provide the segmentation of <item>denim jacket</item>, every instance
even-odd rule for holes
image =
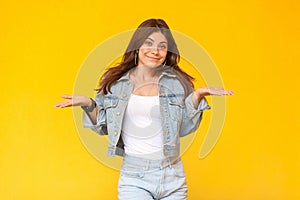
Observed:
[[[169,157],[174,157],[179,156],[180,150],[180,137],[184,136],[197,130],[202,118],[203,111],[210,108],[205,98],[201,99],[197,109],[195,109],[192,99],[192,92],[186,97],[182,84],[174,74],[163,72],[159,79],[158,86],[161,120],[163,135],[163,148],[164,156]],[[107,153],[107,157],[114,157],[115,155],[124,156],[124,144],[121,135],[123,118],[128,101],[133,89],[132,81],[129,78],[129,73],[125,73],[111,88],[111,92],[105,95],[101,92],[97,93],[95,100],[98,108],[97,119],[96,124],[93,124],[86,112],[83,112],[83,124],[85,128],[89,128],[101,135],[108,135],[109,139],[109,143]]]

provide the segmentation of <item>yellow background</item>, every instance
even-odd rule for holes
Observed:
[[[218,200],[293,200],[300,199],[300,186],[299,85],[299,57],[300,3],[295,0],[278,1],[264,0],[199,1],[195,0],[174,1],[74,1],[69,0],[33,1],[0,1],[1,24],[0,39],[1,91],[0,174],[0,199],[64,199],[77,200],[88,199],[116,199],[117,191],[118,172],[101,164],[89,154],[80,141],[74,122],[72,109],[61,110],[53,108],[54,103],[61,100],[60,95],[64,93],[72,93],[76,75],[82,63],[92,49],[111,36],[137,27],[144,20],[152,17],[165,19],[171,28],[192,37],[205,48],[217,65],[226,87],[235,91],[235,96],[227,98],[227,110],[225,123],[220,139],[211,153],[205,159],[199,159],[198,154],[209,123],[210,110],[205,114],[203,122],[192,145],[183,156],[189,188],[189,199]]]

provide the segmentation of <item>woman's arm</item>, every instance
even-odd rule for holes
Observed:
[[[232,95],[235,93],[231,90],[224,90],[223,88],[219,88],[215,87],[203,86],[205,87],[201,87],[195,90],[193,94],[192,99],[195,109],[197,108],[200,101],[204,96],[213,95],[221,96],[226,95]]]
[[[65,101],[61,102],[55,104],[54,107],[60,108],[64,108],[74,106],[79,106],[87,108],[87,109],[84,109],[85,111],[89,116],[94,125],[95,124],[97,123],[97,112],[98,114],[97,106],[91,105],[93,104],[93,100],[88,97],[80,95],[70,95],[64,94],[66,95],[62,95],[62,98],[66,99]],[[91,110],[88,108],[91,108],[91,106],[95,108]]]
[[[180,131],[180,135],[181,137],[193,132],[197,130],[202,119],[203,111],[209,109],[210,109],[210,107],[207,102],[205,96],[212,95],[219,95],[217,96],[226,95],[233,95],[233,91],[227,90],[222,89],[224,88],[203,87],[202,87],[195,90],[190,95],[189,94],[185,100],[185,106],[183,110],[183,115],[181,127]]]

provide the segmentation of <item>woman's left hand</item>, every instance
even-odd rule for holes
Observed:
[[[222,96],[225,95],[232,95],[234,94],[233,90],[226,90],[223,88],[216,87],[204,86],[199,88],[194,91],[195,95],[199,97],[202,97],[210,95]]]
[[[233,90],[226,90],[223,88],[216,87],[204,86],[205,87],[201,87],[195,90],[193,96],[193,102],[196,109],[198,105],[198,104],[203,97],[205,96],[212,95],[219,96],[230,95],[230,96],[234,94]]]

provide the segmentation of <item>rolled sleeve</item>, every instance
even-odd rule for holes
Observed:
[[[107,135],[106,117],[106,113],[104,108],[103,105],[103,95],[100,93],[99,92],[96,96],[95,100],[97,105],[97,110],[98,110],[96,123],[94,124],[90,117],[90,116],[87,112],[83,111],[82,117],[83,127],[85,128],[89,128],[94,131],[101,135]]]
[[[210,109],[210,106],[208,105],[207,100],[203,97],[200,101],[197,107],[198,108],[195,108],[192,100],[192,94],[194,93],[191,93],[185,100],[185,108],[183,111],[183,118],[181,126],[180,137],[182,137],[196,131],[198,128],[202,119],[203,111],[206,110]]]
[[[211,109],[211,107],[209,106],[207,101],[205,97],[201,98],[201,99],[196,109],[195,110],[194,104],[192,100],[192,97],[193,93],[192,93],[185,99],[185,103],[187,111],[187,115],[190,117],[192,117],[196,115],[205,110]]]

